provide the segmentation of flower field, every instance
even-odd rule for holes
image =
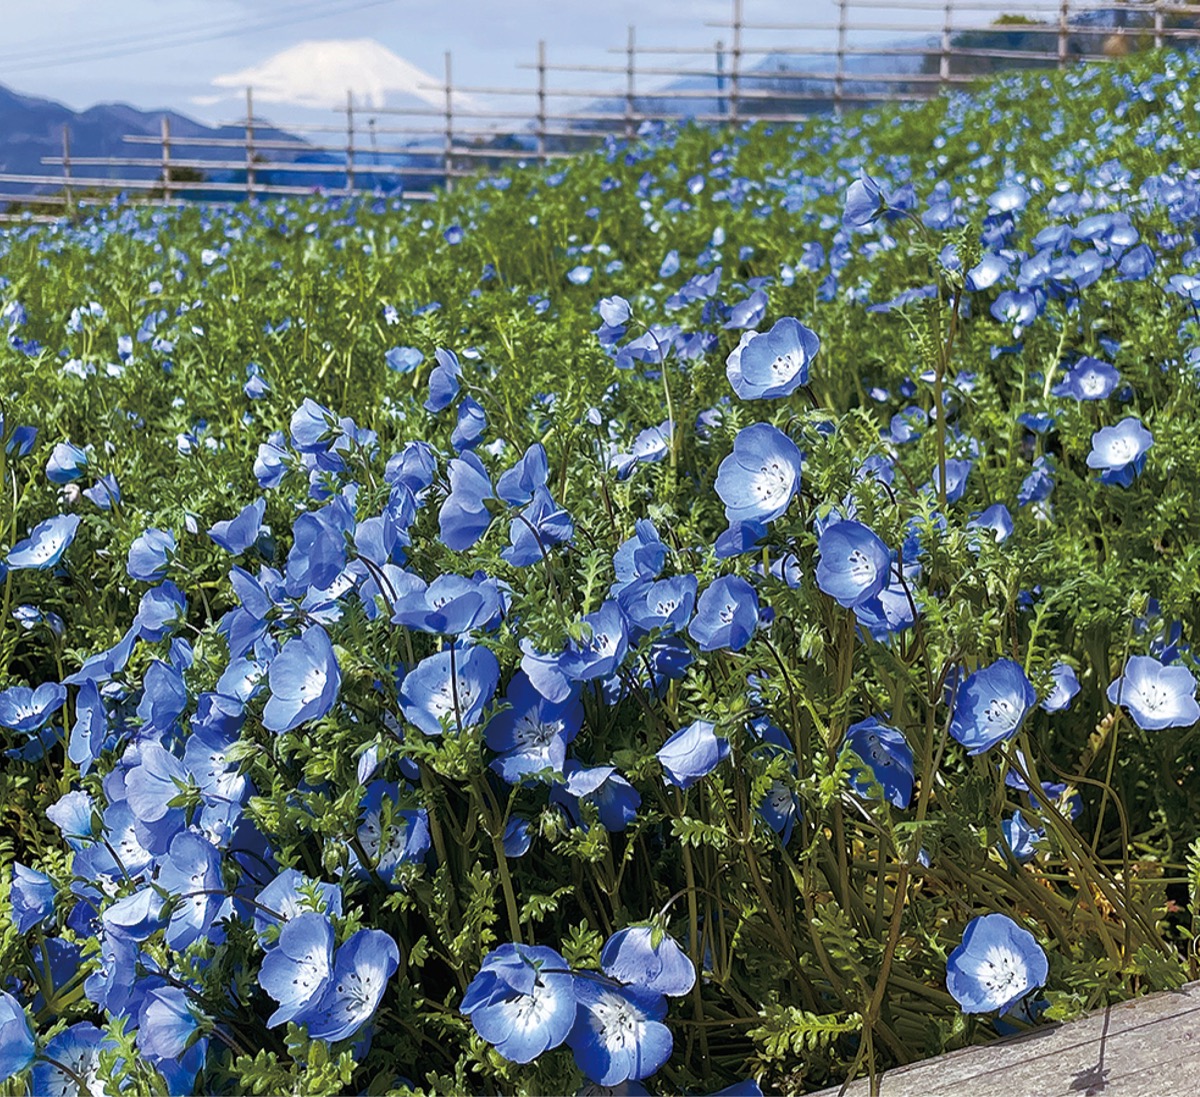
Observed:
[[[1105,67],[1014,77],[920,107],[731,132],[662,127],[562,165],[476,180],[426,206],[372,198],[162,211],[111,206],[76,224],[13,226],[0,235],[0,1093],[799,1093],[1200,977],[1200,791],[1194,637],[1200,622],[1200,59],[1158,53]]]

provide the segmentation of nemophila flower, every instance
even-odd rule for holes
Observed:
[[[265,949],[268,944],[267,928],[273,925],[280,926],[306,912],[324,914],[330,917],[340,917],[343,909],[342,893],[336,884],[311,879],[295,869],[284,869],[257,894],[253,913],[255,930],[261,944]]]
[[[604,945],[600,955],[601,969],[613,979],[651,993],[677,997],[687,996],[696,982],[695,965],[675,939],[660,928],[648,925],[627,927],[613,934]]]
[[[1092,435],[1092,448],[1088,455],[1086,464],[1089,468],[1101,470],[1101,482],[1128,488],[1143,469],[1147,452],[1153,443],[1153,437],[1136,417],[1128,417],[1115,426],[1102,428]]]
[[[505,857],[512,859],[522,858],[532,846],[533,834],[529,820],[510,815],[502,841]]]
[[[434,354],[437,364],[431,372],[429,380],[429,394],[423,406],[428,413],[435,414],[441,412],[451,404],[459,393],[459,380],[462,371],[457,355],[452,351],[437,347]]]
[[[766,333],[747,332],[726,360],[727,377],[738,396],[743,399],[777,399],[789,396],[808,381],[810,364],[820,348],[819,337],[795,318],[785,316]]]
[[[610,328],[616,328],[628,323],[632,316],[632,309],[628,301],[619,295],[601,299],[597,307],[604,325]]]
[[[632,623],[638,628],[647,631],[657,628],[669,632],[679,631],[686,627],[691,618],[698,588],[698,581],[694,575],[684,575],[642,584],[633,584],[623,589],[618,598],[619,605]]]
[[[1096,358],[1085,356],[1079,359],[1071,369],[1064,380],[1050,389],[1054,396],[1071,397],[1079,401],[1093,401],[1107,398],[1116,388],[1120,380],[1120,374],[1113,366]]]
[[[157,987],[147,993],[138,1012],[137,1047],[142,1053],[156,1059],[176,1059],[185,1052],[193,1036],[200,1030],[200,1018],[193,1012],[188,994],[182,987]]]
[[[226,551],[234,555],[239,555],[245,552],[257,542],[261,531],[266,504],[266,500],[261,498],[242,509],[234,518],[216,522],[207,531],[211,540]]]
[[[1123,674],[1109,685],[1106,695],[1109,701],[1125,707],[1139,728],[1146,730],[1159,730],[1171,727],[1190,727],[1200,720],[1200,707],[1195,698],[1197,683],[1191,672],[1182,666],[1165,665],[1151,656],[1131,656],[1127,661]]]
[[[1033,858],[1037,852],[1035,843],[1045,837],[1045,832],[1028,821],[1018,809],[1010,818],[1002,820],[1000,829],[1004,845],[1018,863],[1025,863]]]
[[[881,786],[887,800],[899,809],[908,808],[912,796],[914,780],[914,758],[912,750],[902,732],[881,722],[874,716],[848,727],[844,743],[870,767],[874,782]],[[860,793],[866,795],[870,787],[861,771],[854,769],[850,776]]]
[[[142,581],[154,583],[165,578],[170,561],[177,547],[174,535],[168,531],[152,528],[137,537],[129,549],[126,569],[131,578]]]
[[[554,501],[549,492],[543,485],[535,489],[532,500],[510,523],[510,546],[501,551],[501,557],[513,566],[524,567],[543,561],[548,550],[560,544],[569,543],[574,535],[574,524],[569,513]]]
[[[173,582],[167,581],[146,591],[140,600],[138,610],[133,623],[141,639],[156,642],[163,639],[182,626],[186,621],[187,602],[183,594]]]
[[[83,490],[82,495],[103,511],[110,511],[114,504],[119,504],[123,498],[116,477],[111,474],[105,474],[97,479],[91,487]]]
[[[0,990],[0,1082],[5,1082],[23,1071],[33,1061],[36,1048],[35,1041],[25,1013],[19,1002],[8,992]],[[64,1097],[69,1091],[63,1090]]]
[[[540,443],[531,444],[520,459],[510,468],[501,474],[496,483],[495,493],[497,497],[514,506],[521,506],[531,502],[538,487],[546,487],[548,472],[548,457],[544,446]]]
[[[487,426],[487,416],[482,406],[470,396],[466,396],[460,401],[457,411],[457,421],[451,436],[451,443],[456,452],[473,449],[482,439]]]
[[[89,463],[88,456],[84,450],[68,442],[61,442],[56,444],[47,463],[46,474],[50,482],[58,484],[67,484],[79,479],[84,475]]]
[[[697,644],[702,652],[723,649],[738,651],[746,646],[758,626],[759,606],[757,594],[747,580],[735,575],[717,578],[698,598],[695,615],[688,627],[688,634]]]
[[[593,1082],[605,1086],[617,1086],[631,1080],[641,1080],[654,1074],[669,1059],[673,1046],[671,1031],[662,1022],[666,1014],[666,1000],[662,995],[632,987],[609,986],[586,976],[577,976],[575,980],[576,1014],[574,1024],[567,1038],[578,1066]]]
[[[310,1038],[335,1042],[349,1038],[373,1017],[382,999],[388,981],[399,966],[399,950],[393,938],[385,932],[373,929],[359,929],[336,952],[332,975],[324,994],[313,1010],[305,1016]]]
[[[721,463],[714,488],[725,505],[725,515],[731,523],[755,521],[765,524],[783,515],[792,499],[800,489],[801,467],[801,452],[787,435],[769,424],[758,423],[741,430],[735,439],[733,451]]]
[[[728,319],[722,326],[727,330],[733,330],[754,328],[763,321],[769,300],[765,291],[760,288],[754,290],[748,297],[731,306]]]
[[[658,425],[646,428],[638,433],[628,453],[621,452],[615,453],[610,458],[609,465],[616,473],[619,479],[627,479],[640,464],[649,464],[658,463],[665,459],[670,452],[673,424],[669,419]]]
[[[1051,670],[1052,687],[1050,692],[1042,702],[1040,707],[1046,712],[1055,713],[1067,710],[1072,700],[1080,691],[1081,687],[1075,670],[1066,663],[1057,663]]]
[[[470,452],[464,452],[460,457],[449,462],[448,477],[451,489],[439,513],[439,533],[441,542],[454,551],[464,551],[471,548],[483,535],[492,521],[485,502],[494,497],[491,481],[479,458]]]
[[[266,489],[278,486],[291,463],[290,456],[287,449],[287,440],[283,432],[272,432],[267,442],[259,444],[253,470],[260,488]]]
[[[865,525],[855,521],[839,521],[825,527],[818,540],[819,559],[816,575],[817,586],[844,607],[853,608],[876,596],[888,585],[891,562],[890,552],[877,535]]]
[[[99,1077],[101,1050],[115,1050],[115,1046],[96,1025],[80,1021],[59,1033],[50,1040],[34,1064],[29,1080],[29,1091],[39,1097],[78,1097],[81,1091],[91,1095],[105,1092],[106,1087]]]
[[[590,803],[596,807],[602,826],[609,832],[622,832],[636,816],[641,800],[640,794],[612,765],[582,768],[577,761],[570,759],[564,765],[565,785],[554,785],[550,794],[551,801],[565,807],[574,825],[583,826],[584,820],[579,808],[580,803]]]
[[[45,683],[34,689],[21,686],[14,686],[0,693],[0,726],[16,732],[32,733],[43,727],[64,704],[67,694],[66,688],[57,683]]]
[[[499,587],[493,579],[471,579],[450,573],[440,575],[427,585],[417,576],[404,573],[397,577],[393,594],[393,623],[422,631],[455,636],[478,630],[490,630],[498,624],[502,613],[502,606]]]
[[[265,956],[258,978],[259,985],[279,1004],[266,1023],[271,1028],[291,1020],[303,1025],[307,1015],[317,1006],[329,985],[333,972],[334,931],[331,922],[325,914],[301,913],[284,924],[277,943]]]
[[[487,746],[501,755],[490,766],[509,784],[517,784],[524,778],[548,769],[560,774],[566,758],[566,749],[582,727],[583,713],[580,687],[573,686],[567,698],[558,702],[549,701],[540,694],[524,671],[518,671],[509,684],[505,697],[508,707],[500,711],[489,721],[485,734]]]
[[[92,843],[94,833],[93,826],[94,803],[90,795],[80,790],[75,790],[65,794],[45,809],[46,816],[59,830],[70,849],[79,850]]]
[[[81,520],[77,515],[59,515],[43,521],[32,529],[29,537],[17,543],[4,560],[10,570],[24,569],[43,570],[56,566],[74,539]]]
[[[1030,710],[1037,702],[1036,692],[1019,664],[1007,658],[1002,658],[968,676],[958,689],[949,733],[972,754],[982,753],[1017,734]]]
[[[997,544],[1003,543],[1012,534],[1014,527],[1011,515],[1004,503],[997,503],[987,508],[982,512],[974,516],[967,524],[968,529],[984,530],[991,534]]]
[[[565,959],[551,947],[504,944],[490,952],[467,988],[459,1008],[463,1014],[469,1016],[476,1033],[506,1059],[519,1063],[527,1063],[564,1042],[572,1028],[577,1012],[576,984]]]
[[[964,459],[947,459],[945,463],[946,481],[946,501],[951,504],[960,500],[965,492],[969,475],[973,465],[973,461]],[[932,475],[931,482],[934,492],[940,492],[941,480],[941,470],[935,466]]]
[[[384,781],[374,781],[368,788],[360,804],[360,820],[356,833],[359,845],[368,858],[366,866],[360,862],[357,849],[351,849],[352,867],[360,877],[374,875],[390,886],[400,864],[422,862],[430,849],[431,841],[428,814],[425,809],[401,809],[398,804],[398,786]]]
[[[341,682],[340,670],[328,635],[320,625],[312,625],[302,635],[289,639],[271,662],[268,677],[271,693],[263,712],[263,725],[269,730],[279,733],[289,731],[306,721],[319,719],[329,712],[336,701]]]
[[[56,889],[52,880],[45,874],[17,863],[13,863],[10,897],[18,934],[24,934],[34,927],[41,924],[53,914]]]
[[[1031,472],[1027,475],[1018,492],[1017,500],[1020,507],[1046,501],[1055,488],[1054,472],[1055,470],[1052,458],[1044,455],[1035,461]]]
[[[398,373],[407,374],[416,369],[424,360],[424,355],[418,348],[407,346],[398,346],[390,349],[385,353],[385,360],[388,368]]]
[[[475,726],[481,720],[484,708],[491,700],[499,680],[499,664],[494,654],[486,648],[472,645],[458,645],[425,658],[404,677],[399,693],[401,710],[407,720],[427,735],[438,736],[448,729],[453,733]]]
[[[635,524],[635,535],[622,542],[613,556],[613,564],[616,580],[609,592],[617,597],[623,589],[632,584],[655,580],[661,574],[667,555],[666,545],[661,540],[653,523],[647,519],[639,519]]]
[[[874,221],[887,209],[887,199],[880,185],[871,177],[864,172],[860,177],[852,182],[845,192],[843,208],[843,224],[849,227],[862,227]]]
[[[167,943],[174,949],[183,950],[196,941],[206,937],[224,898],[220,854],[209,841],[192,831],[183,830],[172,839],[168,853],[159,870],[156,882],[173,900],[166,935]]]
[[[1044,984],[1048,974],[1048,961],[1045,953],[1032,934],[1003,914],[992,914],[974,918],[967,926],[961,943],[947,958],[947,988],[964,1013],[1006,1013],[1031,991]]]
[[[683,789],[689,788],[699,780],[713,771],[721,761],[728,757],[730,750],[729,740],[715,736],[713,724],[709,721],[697,720],[685,728],[673,734],[655,754],[663,768],[664,783]]]
[[[292,415],[289,425],[292,444],[298,452],[314,454],[326,452],[341,433],[337,418],[333,412],[309,398],[305,398],[303,402]]]

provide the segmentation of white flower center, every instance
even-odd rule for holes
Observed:
[[[315,666],[308,669],[300,685],[299,696],[302,703],[307,704],[318,699],[323,693],[329,676],[323,666]]]
[[[620,996],[607,991],[591,1010],[591,1022],[598,1036],[610,1051],[618,1051],[638,1044],[644,1025],[642,1016],[630,1003]]]

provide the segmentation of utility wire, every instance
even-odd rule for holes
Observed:
[[[156,41],[149,39],[139,45],[103,49],[92,52],[88,49],[76,52],[60,51],[49,61],[10,61],[0,56],[0,61],[6,68],[35,67],[40,70],[86,62],[128,57],[132,55],[186,47],[263,30],[279,29],[307,21],[345,15],[350,13],[394,3],[396,0],[365,0],[330,12],[328,2],[319,5],[323,10],[300,16],[293,14],[287,18],[246,24],[207,34],[189,34]]]

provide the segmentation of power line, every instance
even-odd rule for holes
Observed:
[[[366,0],[334,11],[328,11],[328,2],[318,5],[325,10],[297,16],[293,13],[286,18],[245,24],[208,34],[195,35],[189,32],[182,37],[176,31],[172,37],[161,40],[148,39],[143,43],[116,49],[110,47],[92,52],[85,50],[81,52],[60,51],[49,61],[26,60],[7,61],[0,56],[0,63],[12,68],[33,64],[40,70],[87,62],[130,56],[131,52],[144,53],[187,47],[258,31],[279,29],[307,21],[343,15],[392,3],[396,0]]]
[[[114,37],[93,39],[84,46],[76,46],[75,49],[98,50],[120,47],[135,46],[156,41],[166,35],[173,38],[183,35],[200,34],[205,32],[234,30],[242,24],[241,20],[231,21],[228,16],[220,20],[210,20],[193,25],[150,31],[143,30],[135,33],[124,32]],[[35,43],[9,53],[0,53],[0,64],[22,64],[59,59],[65,53],[61,34],[55,43],[39,46]],[[301,11],[328,7],[328,2],[318,1],[297,5]]]

